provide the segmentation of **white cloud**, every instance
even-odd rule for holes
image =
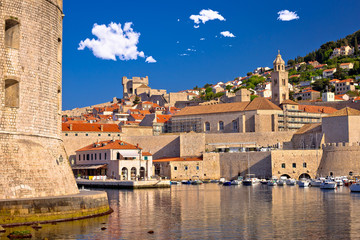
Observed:
[[[196,29],[199,28],[199,25],[194,25],[195,30]]]
[[[78,50],[84,50],[86,47],[90,49],[96,57],[103,59],[112,60],[116,61],[118,57],[121,60],[136,60],[138,57],[145,58],[145,55],[143,51],[138,51],[137,45],[139,42],[140,33],[136,32],[131,28],[132,22],[126,22],[123,27],[119,24],[111,22],[108,26],[104,25],[99,25],[95,23],[92,30],[92,34],[97,37],[97,39],[90,39],[88,38],[80,42],[79,45]]]
[[[189,49],[185,50],[191,52],[196,52],[196,49],[187,48]]]
[[[200,24],[200,20],[204,25],[207,21],[214,20],[216,20],[217,19],[221,21],[225,21],[226,19],[216,11],[214,11],[210,9],[206,10],[204,9],[200,11],[199,15],[192,15],[191,14],[190,19],[193,20],[196,25],[194,26],[195,28],[199,27],[198,24]],[[196,26],[198,27],[195,27]]]
[[[184,54],[179,54],[179,56],[189,56],[189,54],[183,53]]]
[[[151,56],[150,56],[146,58],[145,62],[150,63],[156,63],[157,61]]]
[[[229,37],[233,38],[236,36],[234,34],[228,31],[224,31],[219,33],[221,34],[221,35],[225,37]]]
[[[201,41],[205,40],[205,38],[200,38]]]
[[[180,19],[177,19],[178,22],[180,22]]]
[[[297,12],[293,12],[286,10],[282,10],[278,12],[278,16],[279,15],[277,19],[283,21],[289,21],[297,19],[299,19],[299,16],[295,13]]]
[[[175,42],[178,44],[181,42],[179,41]]]

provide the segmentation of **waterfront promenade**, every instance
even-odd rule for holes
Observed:
[[[92,187],[105,188],[126,189],[133,189],[154,188],[169,188],[170,186],[170,180],[157,180],[135,181],[131,181],[109,180],[94,180],[80,179],[76,179],[76,183],[77,183],[79,187]]]

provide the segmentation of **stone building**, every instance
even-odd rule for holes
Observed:
[[[276,58],[273,63],[274,67],[274,69],[271,75],[272,96],[272,100],[275,104],[279,105],[284,101],[288,99],[289,99],[288,78],[288,73],[285,69],[285,63],[281,56],[279,50],[279,52]]]
[[[123,96],[124,98],[129,97],[133,96],[131,95],[136,95],[136,89],[140,87],[141,89],[141,93],[144,92],[149,83],[148,76],[144,77],[133,77],[132,79],[128,79],[128,78],[124,76],[122,79],[123,91]]]
[[[82,176],[96,175],[101,175],[120,180],[128,180],[149,179],[152,175],[152,155],[147,152],[143,152],[141,147],[119,140],[109,140],[107,141],[99,141],[77,150],[76,153],[76,164],[72,166],[72,167],[76,174],[80,174]]]
[[[36,1],[14,0],[1,0],[0,5],[0,48],[0,74],[1,78],[0,105],[1,120],[0,125],[0,161],[1,165],[0,182],[0,196],[2,213],[0,217],[0,224],[26,222],[36,211],[36,221],[43,221],[60,218],[64,219],[79,216],[88,216],[105,212],[109,210],[106,193],[85,195],[80,195],[69,164],[61,136],[62,72],[62,24],[64,15],[62,11],[62,0],[40,0]],[[90,206],[87,198],[99,200]],[[69,201],[68,196],[72,196],[73,201]],[[26,197],[27,205],[22,202]],[[45,206],[50,202],[53,207]],[[62,205],[57,207],[60,200]]]

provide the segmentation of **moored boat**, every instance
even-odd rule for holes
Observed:
[[[184,184],[188,185],[192,183],[191,182],[190,180],[182,180],[181,183]]]
[[[267,184],[269,186],[276,186],[277,185],[276,180],[272,179],[268,181]]]
[[[180,183],[176,181],[170,181],[170,184],[173,185],[178,185]]]
[[[195,185],[200,185],[204,183],[200,180],[195,180],[190,182],[192,183],[190,184]]]
[[[286,185],[290,185],[291,186],[296,185],[296,180],[294,179],[290,179],[292,178],[286,180]]]
[[[269,181],[265,179],[261,179],[260,182],[262,184],[267,184],[268,182]]]
[[[284,186],[285,182],[285,180],[281,179],[277,181],[277,185],[280,186]]]
[[[337,187],[337,183],[335,181],[329,180],[325,180],[327,181],[322,182],[320,186],[321,189],[336,189]]]
[[[322,182],[320,179],[313,179],[310,181],[310,185],[313,187],[320,187],[320,186]]]
[[[223,186],[231,186],[231,181],[227,181],[223,183]]]
[[[298,182],[298,186],[301,187],[309,187],[310,182],[307,180],[299,180]]]
[[[232,180],[231,183],[231,185],[239,185],[241,182],[242,181],[236,180]]]
[[[360,182],[356,182],[356,183],[351,184],[350,189],[351,192],[360,192]]]

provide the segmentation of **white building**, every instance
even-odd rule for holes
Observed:
[[[144,152],[138,145],[134,145],[120,140],[109,140],[94,143],[76,151],[76,164],[72,166],[75,175],[88,176],[106,176],[107,178],[111,178],[119,180],[142,180],[149,179],[152,174],[152,156],[149,152]]]
[[[335,101],[335,94],[332,92],[326,92],[322,93],[322,101],[324,102],[328,102]]]

